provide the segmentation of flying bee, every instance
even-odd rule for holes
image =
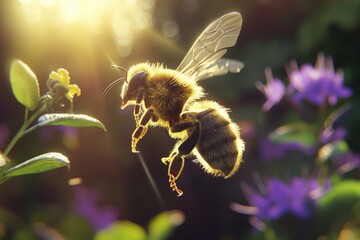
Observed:
[[[204,96],[203,88],[197,84],[199,80],[232,72],[239,72],[243,66],[242,62],[231,60],[221,59],[229,47],[235,46],[242,24],[242,16],[235,11],[224,15],[213,22],[201,33],[176,69],[170,69],[158,63],[152,64],[147,62],[134,65],[127,71],[120,67],[118,68],[126,72],[121,93],[122,103],[121,108],[123,109],[130,105],[134,105],[134,115],[136,127],[132,135],[132,152],[137,152],[137,144],[145,135],[149,126],[159,126],[168,129],[170,136],[177,139],[193,138],[186,126],[193,129],[193,125],[187,125],[188,120],[184,111],[193,112],[192,108],[197,108],[195,103]],[[215,160],[209,159],[210,155],[204,153],[201,147],[206,146],[205,139],[200,138],[202,143],[196,146],[192,152],[199,158],[206,171],[216,175],[227,177],[231,176],[236,170],[241,160],[243,145],[239,144],[232,144],[238,147],[236,158],[224,158],[230,162],[230,167],[220,164],[216,171],[211,164],[215,164]],[[193,120],[198,122],[199,126],[220,119],[234,127],[225,110],[219,105],[208,102],[208,109],[204,106],[205,115],[191,114]],[[176,186],[175,181],[182,171],[175,175],[170,175],[170,170],[175,169],[175,163],[170,162],[177,157],[173,154],[163,161],[169,164],[169,178],[170,184],[181,196],[181,192]],[[234,133],[237,129],[233,127],[225,127],[221,129],[221,133]],[[204,136],[208,136],[208,132],[197,128]],[[233,134],[236,141],[240,141],[239,134]],[[185,154],[181,150],[180,158]],[[222,161],[220,154],[218,161]],[[230,172],[226,168],[232,168]]]
[[[168,164],[168,173],[170,186],[180,197],[183,193],[177,186],[175,182],[181,174],[184,166],[185,157],[193,155],[196,157],[196,161],[203,167],[204,171],[212,175],[227,178],[231,177],[238,169],[242,160],[242,156],[245,146],[243,141],[240,137],[238,125],[232,122],[228,114],[228,110],[219,104],[213,101],[202,100],[193,103],[184,111],[180,115],[180,121],[175,125],[171,126],[170,131],[175,132],[180,132],[185,131],[186,135],[177,142],[169,157],[162,158],[163,163]]]

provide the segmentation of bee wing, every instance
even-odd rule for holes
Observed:
[[[244,66],[245,65],[241,62],[236,60],[222,58],[210,65],[202,67],[202,68],[197,71],[193,73],[193,75],[197,81],[200,80],[216,76],[223,75],[227,74],[229,72],[234,73],[238,73]]]
[[[240,14],[241,13],[233,12],[222,16],[210,24],[201,34],[194,43],[176,70],[191,76],[202,68],[212,65],[216,62],[226,53],[226,49],[236,44],[236,42],[241,29],[242,23],[242,18]]]

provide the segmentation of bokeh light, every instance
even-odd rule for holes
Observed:
[[[39,35],[45,36],[55,30],[61,35],[76,34],[76,38],[81,39],[81,34],[101,35],[108,31],[112,32],[114,42],[116,46],[117,53],[123,56],[128,56],[131,52],[132,45],[139,32],[143,31],[151,27],[153,22],[152,17],[155,2],[152,0],[111,0],[107,1],[89,0],[19,0],[13,2],[13,12],[14,16],[11,16],[15,29],[13,30],[20,33],[24,36],[35,35]],[[74,35],[68,36],[74,41]]]

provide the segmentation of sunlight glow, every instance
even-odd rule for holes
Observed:
[[[152,16],[155,0],[108,0],[104,1],[96,0],[18,0],[15,7],[18,9],[17,16],[24,19],[27,24],[34,25],[37,32],[46,32],[46,30],[56,28],[65,33],[69,29],[79,28],[79,33],[87,31],[93,34],[103,34],[107,32],[111,32],[118,52],[121,56],[126,56],[130,54],[133,42],[141,31],[148,29],[152,26]]]

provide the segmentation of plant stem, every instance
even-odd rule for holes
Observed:
[[[29,110],[27,108],[25,109],[24,122],[27,121],[28,117]]]
[[[25,121],[19,130],[9,144],[4,151],[4,155],[6,155],[7,156],[16,143],[20,138],[24,136],[23,134],[25,130],[29,127],[31,123],[39,117],[42,113],[46,111],[47,107],[47,105],[45,104],[33,114],[30,118],[25,120]]]

